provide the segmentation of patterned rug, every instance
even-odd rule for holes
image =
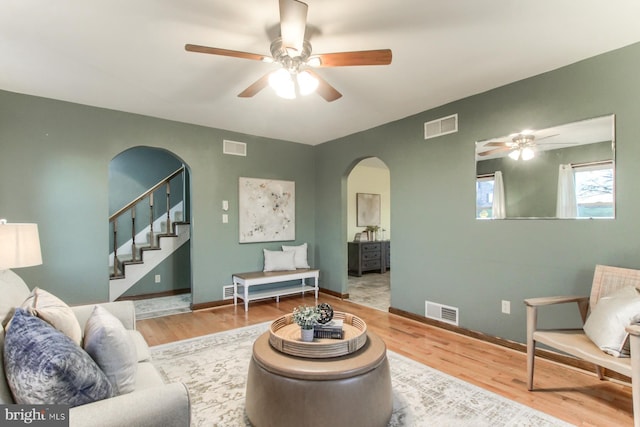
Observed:
[[[247,370],[254,340],[269,328],[270,321],[261,324],[159,346],[151,347],[154,363],[167,382],[184,382],[190,390],[192,405],[192,426],[246,427],[251,425],[243,412]],[[443,373],[388,350],[394,398],[393,416],[388,426],[457,426],[481,427],[486,426],[567,426],[571,425],[560,420]]]
[[[136,313],[136,318],[137,320],[159,317],[191,311],[191,293],[187,293],[178,295],[136,300],[134,300],[134,304]]]

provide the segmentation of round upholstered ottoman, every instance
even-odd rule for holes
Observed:
[[[249,366],[246,395],[246,414],[255,427],[285,427],[289,426],[322,427],[332,426],[363,427],[386,426],[391,418],[393,403],[391,380],[385,345],[381,338],[370,332],[364,346],[356,352],[343,356],[324,359],[305,358],[287,355],[273,348],[269,342],[268,332],[258,338],[254,344],[252,358]]]

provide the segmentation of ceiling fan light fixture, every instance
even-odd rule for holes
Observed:
[[[520,155],[520,150],[518,149],[511,151],[508,155],[510,158],[517,161],[519,159]]]
[[[308,95],[316,91],[319,84],[319,82],[317,78],[313,76],[309,71],[303,71],[299,73],[296,76],[299,89],[301,95]]]
[[[529,147],[526,147],[521,150],[521,156],[523,161],[531,160],[535,155],[535,153],[533,149]]]
[[[282,68],[270,74],[269,79],[269,85],[273,88],[277,95],[283,98],[288,99],[293,99],[296,97],[295,90],[295,84],[290,73],[286,69]]]
[[[307,65],[311,67],[319,67],[322,65],[322,61],[320,57],[318,56],[311,56],[307,61]]]

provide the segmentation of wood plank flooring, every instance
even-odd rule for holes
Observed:
[[[330,303],[336,311],[351,312],[366,321],[368,327],[384,339],[389,349],[429,366],[578,426],[633,426],[631,394],[631,387],[611,381],[599,381],[593,372],[588,373],[541,359],[536,359],[535,392],[526,391],[526,355],[520,352],[461,335],[399,316],[352,303],[322,293],[318,301]],[[273,300],[253,302],[249,305],[249,311],[245,313],[242,304],[225,306],[190,313],[137,321],[137,327],[151,346],[204,335],[272,320],[293,310],[298,305],[316,303],[311,295],[301,297],[282,298],[278,304]]]

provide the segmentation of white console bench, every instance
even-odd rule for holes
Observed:
[[[299,269],[289,271],[255,272],[233,274],[234,305],[237,305],[238,298],[243,299],[245,311],[248,311],[248,305],[249,301],[274,297],[279,303],[279,297],[287,295],[300,294],[313,291],[317,301],[319,288],[318,284],[319,270],[315,269]],[[300,280],[300,286],[291,285],[287,286],[270,288],[263,290],[258,289],[249,292],[250,287],[254,286],[291,281]],[[307,285],[304,279],[313,279],[313,286]]]

